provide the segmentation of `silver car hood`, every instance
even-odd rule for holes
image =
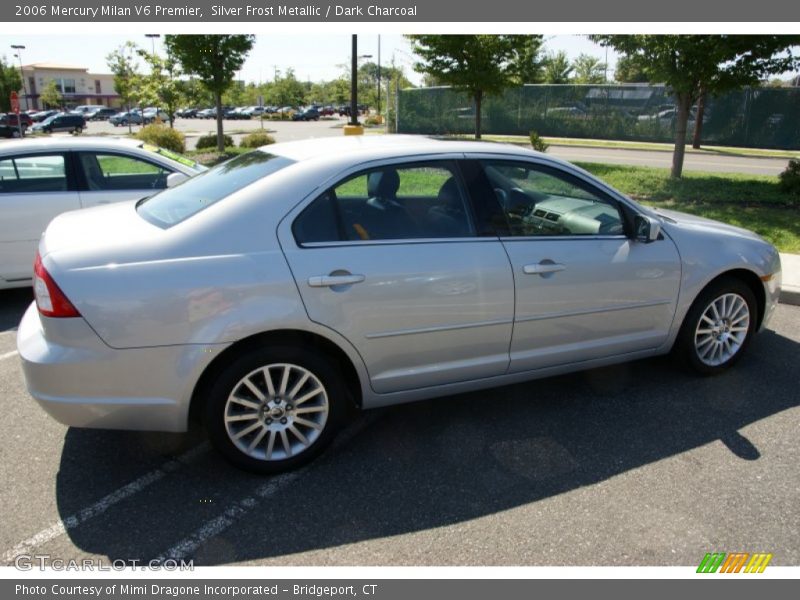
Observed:
[[[716,233],[731,236],[755,240],[764,241],[762,237],[755,233],[749,230],[710,219],[682,212],[658,208],[654,212],[659,216],[665,218],[667,229],[671,227],[677,227],[681,229],[690,230],[712,234]]]

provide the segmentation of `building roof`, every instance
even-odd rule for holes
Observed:
[[[89,68],[80,66],[56,63],[33,63],[31,64],[23,65],[22,69],[35,70],[70,70],[87,72]]]

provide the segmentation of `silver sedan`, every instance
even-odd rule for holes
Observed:
[[[511,146],[395,136],[279,143],[245,154],[147,199],[63,214],[53,221],[42,238],[35,267],[35,301],[19,326],[18,345],[30,394],[58,421],[76,427],[185,431],[192,416],[201,418],[215,447],[234,464],[262,474],[297,467],[323,450],[351,408],[366,409],[496,386],[672,352],[701,374],[718,374],[734,364],[773,313],[780,290],[781,269],[777,250],[752,232],[688,215],[644,208],[579,168],[547,156]]]

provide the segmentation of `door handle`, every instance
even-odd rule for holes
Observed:
[[[535,264],[523,265],[523,272],[526,274],[533,274],[544,275],[565,270],[566,266],[562,264],[551,262],[546,262],[545,261]]]
[[[350,285],[362,282],[365,280],[365,276],[358,274],[343,274],[339,275],[335,275],[313,276],[308,279],[308,285],[312,287],[328,287]]]

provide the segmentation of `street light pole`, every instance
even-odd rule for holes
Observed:
[[[146,37],[151,39],[151,44],[152,54],[155,55],[155,39],[161,37],[160,34],[145,34],[145,38]]]
[[[30,105],[27,91],[26,86],[24,73],[22,63],[21,54],[21,50],[26,49],[26,46],[22,45],[12,44],[11,48],[17,51],[17,56],[19,61],[20,69],[20,73],[22,85],[23,94],[25,98],[25,109],[28,110],[30,109]]]
[[[358,58],[357,51],[357,35],[353,33],[352,37],[351,60],[351,88],[350,119],[350,125],[356,126],[358,125],[357,112],[357,62]]]
[[[379,33],[378,38],[378,51],[377,55],[378,59],[377,64],[377,109],[378,115],[382,115],[381,108],[381,37]]]

